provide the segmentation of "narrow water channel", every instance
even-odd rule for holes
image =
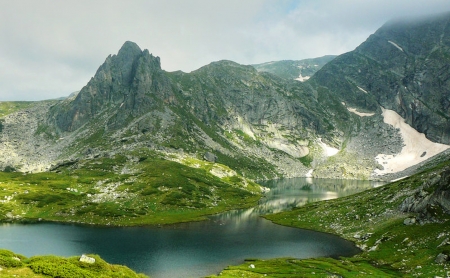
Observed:
[[[211,217],[209,221],[172,225],[160,228],[152,227],[104,228],[45,223],[41,224],[4,224],[0,226],[0,248],[9,250],[28,256],[50,254],[65,256],[71,256],[92,253],[98,254],[108,262],[126,265],[136,271],[155,277],[200,277],[219,272],[228,265],[241,263],[246,258],[267,258],[286,257],[305,258],[327,256],[351,256],[359,251],[352,243],[332,235],[311,231],[278,226],[258,216],[262,214],[281,211],[310,202],[334,198],[349,195],[379,185],[373,182],[299,178],[265,182],[264,186],[272,189],[258,206],[250,209],[232,211]]]

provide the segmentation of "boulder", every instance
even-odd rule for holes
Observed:
[[[446,262],[448,259],[448,255],[441,253],[439,254],[438,254],[435,260],[435,262],[439,264],[442,263]]]
[[[416,219],[414,218],[407,218],[403,221],[404,225],[412,225],[416,223]]]
[[[203,159],[209,162],[215,163],[217,160],[217,156],[214,154],[210,152],[206,152],[203,157]]]
[[[80,262],[84,262],[90,264],[94,264],[96,260],[95,259],[95,258],[87,256],[83,254],[80,258],[79,260]]]

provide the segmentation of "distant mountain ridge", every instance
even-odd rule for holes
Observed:
[[[140,148],[149,148],[158,156],[174,160],[187,156],[201,158],[207,153],[221,163],[248,177],[262,179],[299,176],[369,179],[381,177],[376,173],[386,168],[377,156],[394,157],[402,151],[406,139],[399,129],[386,122],[386,111],[395,111],[417,130],[435,142],[448,143],[450,131],[448,122],[450,101],[448,87],[450,52],[449,13],[410,24],[403,21],[387,23],[355,50],[336,57],[330,56],[299,61],[280,61],[248,66],[225,60],[212,63],[190,73],[165,71],[161,69],[160,59],[132,42],[125,42],[117,54],[108,56],[95,75],[77,95],[41,108],[50,107],[48,112],[39,110],[39,121],[29,123],[32,134],[24,135],[24,129],[19,128],[14,115],[8,116],[2,125],[3,144],[0,148],[6,153],[17,154],[0,160],[2,167],[10,166],[19,169],[50,169],[49,161],[54,163],[89,156],[108,156],[113,153],[129,154]],[[33,148],[52,155],[43,160],[33,156]],[[21,148],[20,136],[27,138],[27,149]],[[430,158],[426,151],[422,151],[423,159]],[[300,83],[299,77],[312,77]]]
[[[251,65],[259,71],[268,72],[272,73],[280,77],[287,79],[293,79],[301,81],[305,81],[309,79],[316,72],[321,69],[324,65],[332,60],[337,56],[334,55],[326,55],[326,56],[315,58],[299,60],[290,60],[276,61],[257,64]]]

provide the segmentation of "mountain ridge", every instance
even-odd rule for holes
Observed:
[[[405,27],[402,23],[391,22],[384,25],[353,51],[336,57],[329,56],[305,60],[302,68],[316,71],[308,81],[284,76],[283,67],[300,69],[300,62],[282,61],[274,68],[265,69],[255,65],[243,65],[227,60],[213,62],[189,73],[180,71],[168,72],[161,69],[160,59],[132,42],[126,41],[116,55],[109,55],[93,77],[76,96],[52,104],[45,120],[39,122],[32,137],[37,135],[36,146],[46,145],[48,152],[53,152],[51,164],[84,157],[93,153],[129,152],[135,148],[145,146],[168,158],[172,156],[187,156],[202,158],[205,153],[210,153],[217,157],[217,161],[248,177],[260,179],[301,176],[341,178],[378,179],[377,171],[385,167],[374,158],[381,154],[394,156],[402,151],[404,137],[391,125],[384,122],[383,109],[397,111],[409,124],[435,142],[446,143],[450,133],[448,120],[450,116],[446,109],[450,104],[445,84],[450,80],[445,69],[449,51],[447,26],[450,16],[446,15],[435,20]],[[19,159],[2,160],[2,165],[21,169]],[[403,50],[414,49],[420,56],[405,54]],[[441,30],[427,33],[421,40],[415,40],[424,31]],[[25,153],[14,143],[14,153]],[[328,148],[334,148],[333,156],[327,153]],[[421,44],[425,39],[428,45],[421,49]],[[50,169],[52,165],[47,165],[38,169]],[[403,33],[411,39],[402,40]]]

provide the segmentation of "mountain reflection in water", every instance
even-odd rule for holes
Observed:
[[[245,210],[227,212],[213,218],[218,218],[224,219],[235,219],[235,221],[246,221],[252,217],[257,217],[261,215],[280,212],[304,205],[308,203],[338,198],[350,195],[375,187],[381,186],[385,182],[354,180],[322,179],[301,178],[294,178],[290,179],[284,179],[258,182],[262,185],[270,189],[266,196],[260,200],[259,204],[255,207]]]

